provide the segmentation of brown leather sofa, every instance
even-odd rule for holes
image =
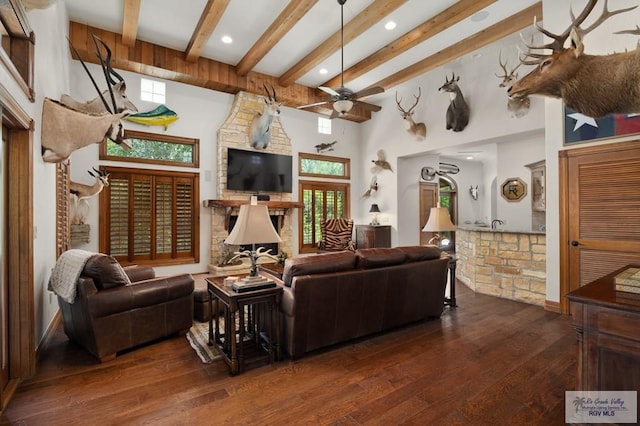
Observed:
[[[291,357],[295,358],[313,350],[421,320],[439,317],[443,310],[449,257],[435,246],[413,246],[408,247],[362,249],[290,258],[286,260],[281,280],[274,276],[273,280],[284,287],[281,309],[284,321],[284,348]]]
[[[103,362],[115,358],[117,352],[177,333],[185,334],[192,325],[194,280],[190,274],[184,274],[156,279],[154,270],[150,267],[131,267],[123,269],[113,257],[99,254],[88,259],[77,282],[75,301],[71,304],[58,297],[58,301],[62,314],[65,334]]]

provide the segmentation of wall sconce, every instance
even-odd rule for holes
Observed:
[[[381,212],[379,208],[378,204],[372,204],[369,211],[371,218],[371,220],[370,225],[374,225],[375,226],[379,225],[378,217],[378,213],[380,213]]]

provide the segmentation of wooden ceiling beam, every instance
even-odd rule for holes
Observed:
[[[376,0],[344,26],[344,41],[345,45],[367,30],[373,25],[381,20],[407,1],[408,0]],[[295,65],[280,76],[279,81],[280,85],[286,87],[292,84],[298,79],[310,71],[322,61],[341,48],[341,31],[340,29],[311,52]]]
[[[344,83],[351,81],[363,75],[408,50],[414,47],[444,30],[456,24],[497,1],[498,0],[461,0],[456,3],[442,12],[411,30],[373,54],[368,56],[356,64],[344,71]],[[339,74],[321,85],[328,87],[339,87],[342,83],[342,76]]]
[[[247,74],[298,22],[319,0],[290,0],[287,6],[255,43],[236,66],[237,73],[242,76]]]
[[[493,42],[494,42],[526,27],[532,25],[534,16],[540,21],[542,17],[542,3],[539,2],[526,9],[465,39],[422,60],[373,84],[373,86],[381,86],[386,90],[405,82],[452,61],[459,57],[470,53]]]
[[[91,35],[92,32],[108,44],[113,54],[111,63],[114,68],[162,79],[180,82],[221,92],[233,94],[243,91],[264,96],[263,85],[273,86],[277,93],[277,97],[289,107],[293,107],[326,101],[326,94],[318,89],[296,84],[287,87],[279,86],[277,77],[250,71],[246,76],[239,76],[232,65],[200,57],[195,63],[187,61],[182,52],[138,40],[132,48],[124,45],[121,35],[75,22],[70,22],[69,35],[70,42],[78,51],[84,62],[98,64],[98,60]],[[349,113],[339,118],[357,122],[363,122],[371,119],[371,111],[354,107]],[[328,116],[332,113],[331,104],[323,108],[308,109]],[[79,59],[72,51],[72,59]]]
[[[222,17],[224,12],[229,4],[231,0],[208,0],[207,4],[202,14],[185,52],[186,61],[195,62],[200,57],[205,46],[218,23]]]
[[[139,15],[141,4],[141,0],[124,0],[123,24],[122,31],[122,35],[123,43],[127,46],[134,46],[137,36]]]

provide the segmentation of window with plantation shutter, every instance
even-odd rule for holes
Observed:
[[[71,249],[70,234],[70,222],[69,199],[70,195],[69,186],[69,161],[67,160],[56,164],[56,257],[58,257],[65,251]]]
[[[299,249],[301,253],[316,251],[318,242],[321,238],[320,224],[323,219],[344,218],[350,218],[348,193],[350,192],[350,183],[338,183],[307,181],[300,181],[300,186],[299,190],[304,206],[299,231],[300,240]]]
[[[160,265],[186,263],[197,263],[199,259],[199,191],[198,187],[199,177],[197,173],[174,172],[173,171],[103,167],[110,175],[110,185],[100,193],[100,251],[110,254],[124,264],[134,263]]]

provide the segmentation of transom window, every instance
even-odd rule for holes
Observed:
[[[161,104],[165,104],[166,92],[166,84],[163,82],[151,80],[149,79],[141,78],[141,101],[147,101]]]
[[[346,158],[306,153],[299,153],[299,176],[320,177],[328,178],[349,179],[350,177],[350,159]]]
[[[330,119],[323,117],[318,117],[318,133],[331,135],[332,133],[332,122]]]
[[[124,137],[132,143],[132,150],[127,150],[109,139],[100,146],[100,160],[127,161],[141,163],[149,163],[163,165],[175,165],[189,167],[199,167],[199,140],[195,139],[166,135],[142,132],[130,130],[125,130]]]

